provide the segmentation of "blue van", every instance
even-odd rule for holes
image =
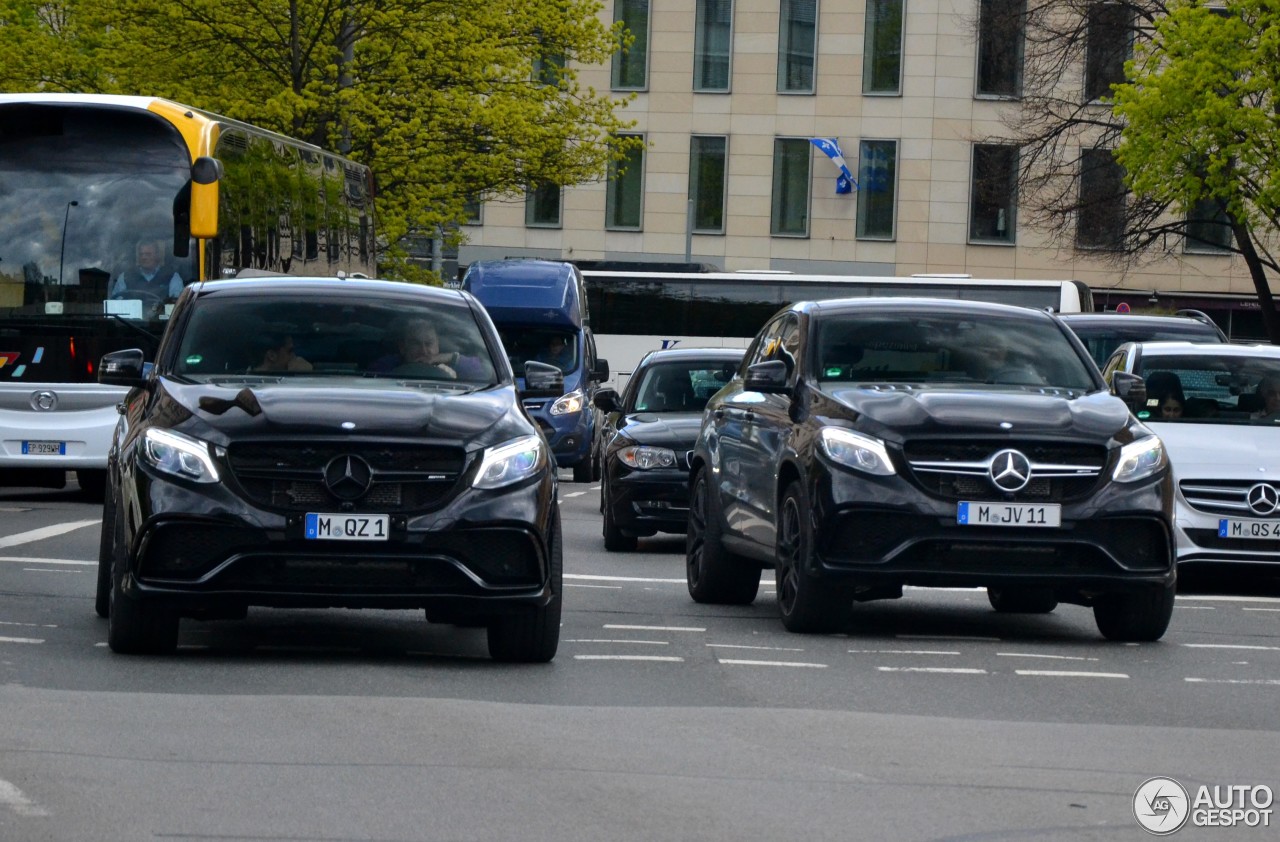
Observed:
[[[533,259],[511,259],[477,262],[468,267],[461,285],[481,302],[498,329],[513,368],[524,407],[543,432],[560,467],[572,468],[574,482],[592,482],[600,477],[600,459],[596,433],[601,417],[592,400],[596,391],[609,374],[608,362],[597,358],[594,339],[590,329],[585,286],[580,270],[568,262]]]

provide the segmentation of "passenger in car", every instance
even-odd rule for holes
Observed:
[[[1146,377],[1147,407],[1155,420],[1169,420],[1182,417],[1185,410],[1187,401],[1180,378],[1176,373],[1169,371],[1156,371]],[[1170,412],[1175,411],[1171,408],[1176,405],[1176,415],[1166,415],[1165,410],[1166,402],[1171,406]]]
[[[1254,413],[1252,417],[1259,420],[1280,420],[1280,377],[1273,375],[1267,375],[1260,380],[1256,391],[1260,408]]]
[[[253,345],[257,352],[255,356],[258,361],[251,369],[255,372],[306,371],[313,371],[312,363],[296,354],[292,332],[283,328],[269,328],[259,333],[254,339]]]
[[[369,367],[370,371],[390,373],[415,373],[416,369],[433,369],[446,379],[485,379],[483,366],[478,359],[462,355],[458,352],[441,351],[439,333],[435,325],[420,316],[402,320],[393,325],[392,334],[395,338],[397,352],[375,360]]]

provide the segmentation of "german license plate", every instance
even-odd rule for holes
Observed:
[[[22,441],[22,453],[25,455],[66,455],[66,443],[57,441]]]
[[[1247,520],[1229,519],[1219,519],[1218,537],[1223,538],[1268,539],[1280,539],[1280,521]]]
[[[1059,504],[1011,504],[963,501],[958,503],[957,512],[957,523],[961,525],[1022,527],[1044,527],[1055,528],[1061,526],[1061,508]]]
[[[316,540],[384,541],[389,540],[389,515],[360,515],[317,513],[307,513],[305,517],[305,539]]]

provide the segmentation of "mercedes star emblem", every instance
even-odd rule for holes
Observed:
[[[1265,483],[1259,483],[1249,489],[1246,499],[1249,506],[1256,514],[1264,516],[1273,514],[1280,506],[1280,493],[1272,485]]]
[[[324,483],[328,490],[336,497],[342,500],[351,501],[358,499],[367,493],[372,483],[372,471],[368,463],[359,456],[349,455],[340,455],[331,460],[324,469]]]
[[[992,457],[989,472],[990,478],[993,484],[998,490],[1008,493],[1013,493],[1021,490],[1027,486],[1031,478],[1031,468],[1030,463],[1026,456],[1016,450],[1001,450]]]

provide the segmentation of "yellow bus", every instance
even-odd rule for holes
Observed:
[[[295,139],[158,98],[70,94],[0,94],[0,484],[62,487],[70,470],[87,493],[100,494],[111,436],[124,390],[98,385],[96,367],[104,352],[142,346],[152,357],[177,294],[185,284],[249,273],[374,276],[376,261],[372,175],[366,167]]]

